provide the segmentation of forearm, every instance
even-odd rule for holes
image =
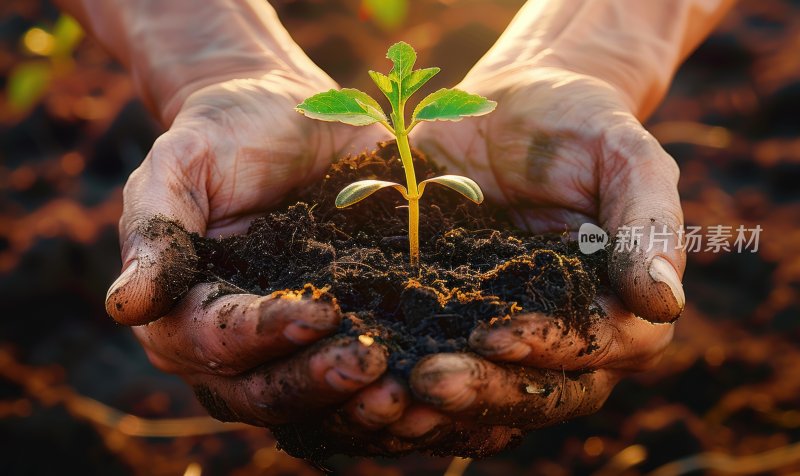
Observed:
[[[601,78],[619,89],[635,114],[641,118],[648,116],[662,99],[677,68],[688,55],[708,34],[732,5],[735,0],[530,0],[520,11],[495,45],[474,68],[469,75],[484,75],[508,68],[543,66],[562,67],[576,72]]]
[[[325,81],[326,76],[298,47],[280,23],[274,10],[265,0],[57,0],[58,4],[80,22],[123,64],[131,70],[135,84],[145,102],[167,125],[171,122],[186,96],[199,88],[228,77],[254,77],[274,72],[279,75],[288,72],[310,81]]]

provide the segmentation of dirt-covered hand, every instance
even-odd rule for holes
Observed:
[[[608,232],[611,242],[617,237],[629,240],[611,248],[609,276],[615,290],[634,313],[653,322],[671,322],[679,316],[685,303],[681,280],[685,264],[685,253],[677,246],[677,232],[684,223],[677,190],[679,172],[676,163],[644,128],[628,108],[622,94],[609,84],[596,78],[551,67],[539,67],[466,80],[463,87],[498,101],[496,112],[486,116],[454,124],[426,123],[415,129],[415,144],[452,171],[472,177],[482,186],[488,199],[511,207],[521,225],[534,232],[577,232],[583,223],[597,224]]]
[[[605,316],[595,318],[588,333],[594,340],[570,330],[555,317],[536,314],[519,315],[493,326],[475,329],[469,344],[478,355],[436,355],[421,361],[412,373],[411,386],[415,395],[451,417],[527,429],[541,427],[598,410],[622,375],[652,367],[673,337],[671,324],[685,307],[681,280],[686,258],[675,242],[683,219],[677,191],[678,167],[627,108],[628,101],[611,85],[599,79],[553,67],[539,67],[467,79],[464,87],[499,102],[492,115],[454,124],[421,124],[415,131],[416,144],[453,172],[474,178],[492,201],[509,206],[520,224],[533,232],[577,232],[582,223],[594,223],[608,231],[611,242],[608,274],[614,291],[622,302],[608,290],[596,301]],[[612,240],[623,227],[637,227],[641,235],[630,251],[616,248]],[[509,362],[524,365],[513,370],[493,362]],[[651,242],[651,229],[662,242]]]
[[[196,256],[186,230],[209,237],[245,232],[251,219],[275,205],[287,192],[319,176],[337,153],[354,146],[355,135],[346,128],[307,120],[292,109],[299,101],[321,88],[335,86],[329,79],[316,84],[286,75],[268,75],[238,79],[226,78],[189,94],[168,131],[158,139],[142,165],[131,175],[125,188],[123,215],[120,224],[123,272],[109,291],[106,304],[109,314],[122,324],[131,325],[157,367],[186,377],[215,416],[267,425],[312,408],[344,401],[358,389],[378,378],[385,368],[385,351],[377,345],[367,348],[351,340],[327,341],[278,364],[271,364],[337,331],[341,315],[332,300],[285,296],[258,296],[211,284],[193,285]],[[361,130],[357,137],[365,147],[374,145],[376,138]]]
[[[360,392],[337,410],[326,417],[297,424],[282,425],[273,429],[283,449],[293,455],[318,460],[334,454],[397,456],[414,451],[419,451],[446,456],[455,455],[484,457],[498,452],[522,435],[521,429],[500,425],[483,424],[472,420],[453,418],[430,405],[415,399],[411,394],[408,386],[393,376],[387,375]]]
[[[412,374],[411,385],[415,395],[456,418],[467,418],[483,424],[504,425],[527,430],[546,426],[598,411],[619,379],[633,372],[641,372],[655,365],[671,340],[673,333],[673,325],[651,323],[630,313],[616,297],[606,294],[597,297],[598,313],[592,316],[590,327],[580,331],[568,327],[558,318],[537,313],[522,314],[478,328],[470,335],[470,347],[482,356],[463,354],[440,354],[421,361]],[[496,363],[510,363],[516,366],[503,366]]]

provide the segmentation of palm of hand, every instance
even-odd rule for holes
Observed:
[[[207,221],[205,233],[210,236],[244,232],[251,220],[273,206],[291,190],[321,174],[338,151],[346,146],[356,136],[346,128],[332,124],[309,121],[292,110],[313,89],[289,82],[280,84],[273,78],[258,79],[235,79],[201,89],[188,97],[169,132],[157,142],[152,155],[164,150],[169,160],[176,160],[178,164],[174,174],[186,180],[185,188],[196,194],[206,192],[204,197],[193,196],[197,210],[203,212]],[[364,145],[373,138],[359,137]]]
[[[415,144],[433,156],[451,171],[469,176],[483,185],[485,194],[496,203],[511,206],[527,228],[534,232],[563,232],[565,223],[570,230],[577,230],[581,223],[601,220],[599,205],[600,187],[613,168],[602,149],[616,129],[635,121],[610,86],[596,79],[556,69],[542,69],[482,84],[470,84],[468,88],[498,101],[498,109],[491,115],[457,123],[422,123],[415,132]]]

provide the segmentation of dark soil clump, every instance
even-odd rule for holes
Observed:
[[[587,256],[578,253],[577,245],[560,236],[533,236],[515,228],[505,212],[486,203],[476,206],[453,191],[431,185],[420,202],[421,266],[417,271],[408,266],[407,213],[404,200],[393,190],[381,191],[348,209],[335,209],[334,198],[347,183],[370,178],[403,182],[403,169],[393,142],[381,144],[374,153],[345,158],[334,164],[323,180],[301,192],[295,202],[254,221],[247,234],[218,240],[194,237],[194,246],[200,261],[200,281],[225,283],[232,290],[238,288],[265,295],[275,291],[301,289],[309,282],[334,296],[345,315],[340,332],[352,335],[368,334],[389,349],[389,371],[406,379],[417,360],[431,353],[468,351],[468,335],[477,325],[490,325],[515,314],[536,311],[562,318],[564,332],[575,330],[587,336],[594,310],[590,309],[605,268],[603,253]],[[441,174],[438,168],[415,151],[418,180]]]

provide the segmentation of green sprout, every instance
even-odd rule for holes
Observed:
[[[362,91],[355,89],[330,90],[310,97],[297,106],[296,110],[311,118],[326,121],[336,121],[358,126],[380,123],[395,136],[406,178],[406,186],[392,182],[377,180],[363,180],[348,185],[336,197],[335,204],[339,209],[355,204],[381,189],[391,187],[397,189],[408,203],[410,258],[411,265],[415,267],[419,265],[419,202],[427,183],[437,183],[458,192],[479,205],[484,197],[479,185],[469,178],[456,175],[444,175],[417,182],[407,134],[422,121],[458,121],[465,117],[485,115],[495,109],[497,103],[483,97],[457,89],[442,89],[430,94],[417,104],[411,116],[410,124],[406,127],[404,111],[407,99],[441,70],[436,67],[413,70],[417,52],[406,42],[399,42],[388,48],[387,57],[394,65],[388,75],[369,70],[369,75],[390,102],[392,111],[388,119],[377,101]]]

